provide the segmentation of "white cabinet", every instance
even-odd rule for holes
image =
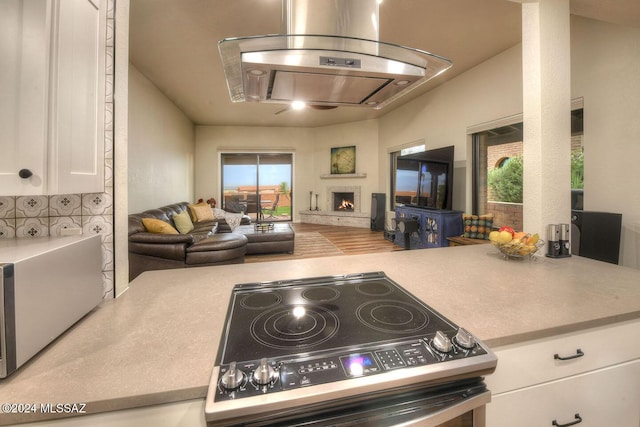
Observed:
[[[51,75],[51,119],[49,139],[50,155],[50,170],[48,176],[47,190],[48,194],[100,192],[104,189],[104,98],[105,91],[104,78],[104,66],[106,30],[106,4],[99,5],[97,0],[59,0],[54,2],[53,19],[53,45]]]
[[[106,11],[106,0],[7,0],[0,2],[0,54],[3,58],[3,65],[0,69],[0,86],[3,92],[0,98],[0,153],[0,195],[26,195],[99,192],[104,191],[104,111],[105,89]],[[29,176],[20,176],[20,170],[29,170]]]
[[[640,426],[638,407],[640,403],[640,360],[634,361],[557,381],[529,387],[518,391],[505,393],[493,397],[491,402],[487,407],[488,426],[503,427],[552,426],[554,420],[561,426],[583,419],[575,425],[597,427],[605,426],[628,427]]]
[[[0,69],[0,190],[1,195],[18,195],[43,194],[47,171],[47,154],[48,94],[49,84],[48,80],[49,58],[50,10],[46,0],[2,0],[0,4],[0,55],[2,62]],[[24,179],[19,176],[20,169],[28,169],[32,174],[31,178]]]
[[[630,321],[613,325],[526,343],[494,349],[498,359],[498,366],[495,373],[486,378],[487,385],[492,392],[492,401],[487,407],[487,425],[494,427],[511,426],[552,426],[553,420],[559,425],[601,426],[640,427],[640,339],[640,321]]]

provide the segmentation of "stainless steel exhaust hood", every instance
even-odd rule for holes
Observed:
[[[447,59],[421,50],[378,41],[378,0],[283,0],[283,22],[287,34],[222,39],[218,44],[231,99],[234,102],[288,103],[300,101],[317,106],[361,106],[380,109],[450,68],[453,63]]]

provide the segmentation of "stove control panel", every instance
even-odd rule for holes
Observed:
[[[266,358],[245,362],[234,362],[220,367],[217,390],[215,401],[228,400],[349,379],[378,374],[392,370],[440,363],[485,354],[485,350],[478,344],[470,333],[461,328],[456,331],[438,331],[432,336],[398,343],[383,345],[352,352],[298,359],[289,357],[270,360]]]

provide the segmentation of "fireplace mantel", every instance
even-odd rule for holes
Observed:
[[[368,174],[364,173],[355,173],[353,174],[324,174],[320,175],[321,180],[322,179],[330,179],[349,178],[366,178]]]
[[[328,211],[322,211],[307,210],[298,212],[302,223],[329,225],[346,226],[364,228],[370,227],[370,215],[367,213],[363,213]]]

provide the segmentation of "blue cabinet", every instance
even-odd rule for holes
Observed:
[[[429,248],[448,246],[447,237],[459,236],[463,234],[463,226],[462,211],[428,209],[413,207],[404,206],[395,208],[396,225],[404,221],[413,220],[417,221],[417,230],[409,234],[409,249]],[[394,242],[407,250],[407,244],[405,241],[405,235],[397,225],[396,229]]]

